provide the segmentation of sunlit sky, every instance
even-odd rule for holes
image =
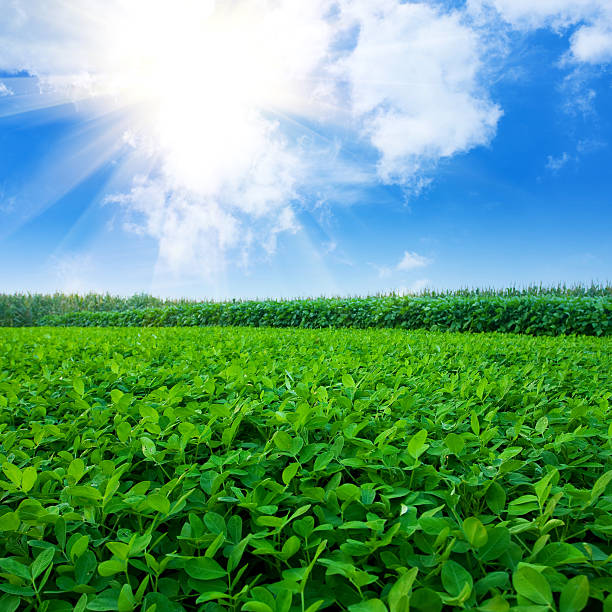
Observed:
[[[108,292],[125,295],[143,292],[172,297],[213,298],[367,294],[435,288],[602,282],[612,280],[612,5],[610,0],[235,0],[0,0],[0,292]]]

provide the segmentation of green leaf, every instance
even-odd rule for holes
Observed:
[[[473,580],[470,573],[455,561],[449,560],[443,564],[441,574],[442,584],[446,591],[452,596],[459,596],[467,584],[470,593],[473,586]]]
[[[95,555],[92,551],[86,551],[75,562],[74,567],[75,581],[81,585],[88,583],[94,575],[97,567],[97,559]]]
[[[536,432],[540,434],[540,435],[544,433],[548,426],[549,422],[547,417],[543,415],[536,423],[535,428]]]
[[[414,567],[402,574],[389,591],[388,598],[390,612],[401,612],[407,608],[412,588],[418,572],[418,568]],[[406,602],[402,605],[402,599]]]
[[[102,494],[95,488],[91,486],[74,486],[68,487],[65,490],[70,496],[93,501],[97,501],[102,499]]]
[[[124,571],[126,566],[126,562],[114,559],[101,562],[98,566],[98,572],[101,576],[106,577],[112,576],[116,574]]]
[[[0,569],[4,572],[24,579],[30,582],[31,576],[30,568],[22,564],[13,558],[2,558],[0,561]]]
[[[106,544],[107,548],[111,551],[113,555],[117,557],[123,561],[127,561],[130,555],[130,546],[123,542],[107,542]]]
[[[158,493],[154,493],[148,495],[146,499],[147,504],[151,509],[164,515],[168,514],[170,510],[170,502],[167,497]]]
[[[425,442],[427,438],[427,432],[424,428],[411,437],[407,447],[408,452],[412,457],[416,459],[427,450],[428,446]]]
[[[156,453],[156,446],[154,442],[150,438],[146,437],[141,437],[141,446],[143,455],[147,458],[153,458]]]
[[[263,602],[255,601],[249,601],[243,605],[241,609],[242,611],[255,612],[275,612],[274,609],[267,604]]]
[[[473,432],[476,436],[480,436],[480,426],[478,417],[476,413],[472,410],[470,420],[470,425]],[[487,382],[483,380],[479,386],[483,385],[483,391],[485,383]]]
[[[274,433],[273,440],[279,450],[287,452],[291,450],[292,446],[292,439],[290,435],[286,432],[282,430],[279,430]]]
[[[529,566],[523,565],[513,573],[512,582],[515,589],[518,594],[536,604],[544,605],[553,604],[552,592],[549,584],[545,577],[536,570]]]
[[[332,451],[328,451],[318,455],[315,461],[314,466],[314,471],[320,471],[325,469],[334,457],[334,453]]]
[[[451,431],[444,440],[444,445],[448,448],[450,452],[458,456],[465,447],[465,441],[463,437]]]
[[[493,561],[498,559],[507,551],[511,541],[510,531],[505,527],[500,525],[487,530],[487,541],[478,551],[478,557],[483,561],[488,562]]]
[[[120,441],[124,443],[129,439],[132,432],[132,428],[128,422],[122,421],[117,425],[116,430],[117,436]]]
[[[13,596],[5,596],[0,599],[0,609],[4,612],[15,612],[18,610],[20,603],[20,598]]]
[[[88,599],[86,594],[82,594],[75,606],[74,608],[74,612],[84,612],[86,609]]]
[[[19,518],[18,513],[14,512],[9,512],[0,516],[0,532],[12,531],[16,531],[19,529],[21,522]]]
[[[72,461],[68,467],[67,474],[73,478],[75,483],[79,481],[85,472],[85,465],[82,459],[78,458]]]
[[[463,523],[463,530],[469,543],[475,548],[478,549],[484,546],[488,540],[487,530],[478,518],[474,517],[467,517]]]
[[[22,478],[22,473],[18,466],[8,462],[4,462],[2,466],[2,470],[7,478],[16,486],[20,486]]]
[[[102,611],[114,611],[118,610],[118,593],[112,590],[108,590],[96,596],[92,601],[90,601],[87,606],[87,610]]]
[[[31,490],[36,482],[37,478],[37,472],[35,467],[29,466],[23,470],[22,477],[21,485],[23,492],[27,493]]]
[[[52,562],[54,556],[55,550],[54,548],[46,548],[40,553],[32,563],[30,567],[30,571],[33,579],[36,579]]]
[[[594,503],[605,491],[608,485],[612,480],[612,470],[605,473],[597,479],[591,491],[591,495],[590,504]]]
[[[486,504],[493,513],[499,515],[504,510],[506,503],[506,493],[503,487],[498,482],[492,482],[487,489],[485,496]]]
[[[387,608],[383,602],[379,599],[369,599],[356,604],[350,605],[348,608],[350,612],[387,612]]]
[[[589,599],[589,581],[587,577],[582,574],[571,579],[566,583],[561,592],[559,608],[560,612],[581,612],[586,606]]]
[[[0,590],[10,594],[26,597],[31,597],[35,595],[34,589],[30,587],[17,586],[12,584],[4,584],[0,583]]]
[[[536,563],[553,567],[569,564],[579,563],[583,563],[587,560],[584,554],[574,546],[565,542],[554,542],[543,547],[536,555]]]
[[[550,493],[552,486],[552,480],[558,477],[558,471],[555,467],[539,481],[534,485],[534,490],[538,498],[539,503],[542,507],[548,497]]]
[[[199,557],[186,560],[185,563],[185,570],[190,577],[200,580],[212,580],[225,577],[228,573],[217,562],[212,559],[204,557]]]
[[[224,533],[220,532],[215,538],[211,544],[207,548],[204,556],[210,558],[214,558],[220,547],[222,546],[226,539]]]
[[[282,474],[282,480],[285,485],[288,485],[298,472],[300,466],[297,462],[289,464],[283,471]]]
[[[282,551],[282,557],[285,561],[294,555],[298,552],[301,546],[301,542],[297,536],[292,536],[283,544]]]
[[[126,583],[122,587],[119,593],[117,604],[117,608],[119,612],[132,612],[134,609],[136,604],[132,590],[131,586]]]
[[[196,603],[202,603],[210,601],[218,601],[224,599],[231,599],[232,596],[223,592],[217,591],[208,591],[199,595],[197,599],[196,598]]]
[[[73,380],[73,387],[76,392],[79,396],[83,396],[84,394],[84,383],[82,379],[78,378],[77,378]]]
[[[63,517],[59,517],[55,523],[54,528],[54,533],[57,541],[61,549],[64,549],[66,542],[66,525],[65,521]]]
[[[228,560],[227,568],[229,572],[233,572],[238,566],[248,543],[250,539],[250,535],[249,535],[235,545],[230,554]]]
[[[347,373],[342,375],[342,385],[349,388],[355,388],[356,386],[355,382],[353,378],[350,374]]]
[[[357,486],[351,483],[346,483],[341,485],[335,489],[336,494],[338,499],[342,500],[357,499],[361,496],[361,489]]]
[[[480,612],[506,612],[511,609],[508,601],[501,596],[497,595],[480,604],[477,609]]]
[[[89,536],[83,535],[73,541],[69,553],[72,560],[79,557],[87,550],[89,542]]]
[[[203,521],[210,533],[217,534],[226,533],[226,525],[225,521],[223,517],[217,513],[213,512],[209,512],[204,515]]]
[[[443,604],[439,594],[431,589],[427,588],[420,588],[412,592],[409,603],[410,609],[419,612],[442,612]]]

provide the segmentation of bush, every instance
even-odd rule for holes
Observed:
[[[402,297],[396,296],[362,298],[297,300],[289,301],[253,301],[172,305],[160,308],[146,308],[106,312],[75,312],[41,317],[40,324],[49,326],[108,327],[243,326],[255,327],[352,328],[391,328],[443,330],[467,332],[505,332],[535,335],[562,335],[573,334],[603,336],[610,335],[612,328],[612,299],[605,297],[583,297],[550,295],[482,296],[435,296]]]

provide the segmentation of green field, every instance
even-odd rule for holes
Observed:
[[[401,330],[323,330],[214,328],[99,329],[59,328],[0,329],[0,593],[0,611],[105,610],[167,612],[184,610],[282,612],[324,609],[356,612],[465,610],[534,612],[612,609],[612,419],[610,415],[612,339],[591,337],[537,337],[496,334],[473,335]]]
[[[588,285],[494,289],[468,289],[452,291],[426,291],[413,295],[396,294],[326,298],[208,301],[160,299],[146,294],[123,297],[104,294],[71,295],[61,294],[0,294],[0,327],[45,326],[108,327],[234,326],[325,328],[384,328],[427,329],[432,331],[525,333],[532,335],[612,335],[612,284]]]

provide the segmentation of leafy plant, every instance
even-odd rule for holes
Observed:
[[[193,326],[225,326],[335,328],[395,328],[482,332],[493,331],[545,335],[576,334],[606,336],[612,334],[612,299],[608,297],[583,297],[550,295],[490,296],[457,296],[384,297],[309,300],[186,304],[161,308],[100,312],[77,312],[41,317],[39,324],[53,326],[129,326],[144,327]]]
[[[612,607],[612,456],[610,416],[611,341],[607,338],[460,334],[395,330],[299,330],[231,328],[153,329],[28,329],[0,329],[0,610],[82,611],[86,610],[312,612],[316,610],[384,611],[461,609],[487,611],[576,611]]]

